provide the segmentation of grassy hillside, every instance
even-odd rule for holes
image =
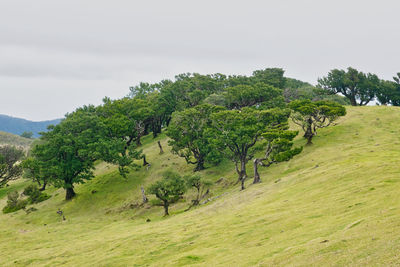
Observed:
[[[238,185],[234,185],[236,177],[231,163],[225,162],[220,166],[207,169],[202,173],[214,181],[219,181],[212,189],[214,196],[227,192],[219,198],[196,209],[184,212],[190,200],[190,194],[185,200],[171,208],[171,216],[163,219],[161,207],[140,206],[140,185],[146,186],[160,177],[161,171],[172,168],[182,173],[189,173],[193,167],[185,164],[184,160],[170,154],[165,136],[160,137],[166,153],[160,156],[156,142],[147,136],[143,148],[152,166],[131,173],[126,180],[119,176],[115,168],[102,163],[98,165],[96,178],[77,187],[77,198],[67,203],[63,200],[64,191],[51,189],[52,198],[35,206],[39,210],[27,215],[24,211],[0,216],[0,266],[7,266],[184,266],[188,265],[209,266],[334,266],[341,265],[364,266],[392,266],[400,264],[399,250],[400,246],[400,168],[400,109],[393,107],[348,107],[348,115],[340,120],[338,125],[321,130],[311,146],[305,147],[304,151],[289,162],[261,170],[262,184],[252,185],[248,180],[247,189],[240,193]],[[0,189],[0,207],[4,206],[6,191],[22,188],[27,182],[19,181],[4,189]],[[68,220],[63,221],[56,212],[60,207]],[[296,144],[302,145],[306,142],[298,137]]]
[[[33,141],[33,139],[30,139],[22,137],[9,133],[0,131],[0,145],[4,145],[6,144],[24,148],[27,149]]]

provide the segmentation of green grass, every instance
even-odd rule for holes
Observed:
[[[23,211],[0,215],[0,266],[149,266],[291,266],[394,266],[400,264],[400,193],[400,110],[395,107],[348,107],[348,115],[340,120],[338,125],[321,130],[314,141],[314,145],[305,147],[303,152],[290,161],[261,170],[262,183],[255,185],[248,181],[246,190],[240,192],[232,164],[227,161],[202,173],[215,182],[223,176],[223,181],[212,188],[213,196],[227,193],[206,205],[184,212],[190,201],[190,194],[179,203],[171,207],[171,216],[165,218],[161,207],[141,206],[140,185],[145,187],[159,178],[163,170],[171,168],[183,174],[191,172],[194,166],[187,166],[183,160],[171,154],[165,136],[159,137],[164,147],[165,153],[159,156],[156,142],[149,136],[144,139],[143,149],[152,165],[148,171],[144,168],[130,173],[127,179],[121,178],[114,167],[99,162],[96,177],[85,184],[77,186],[77,198],[69,202],[64,201],[64,191],[51,189],[52,198],[35,206],[39,210],[28,215]],[[56,212],[60,207],[68,220],[63,221]],[[5,196],[0,189],[1,205],[5,204]],[[295,144],[302,145],[306,142],[298,137]],[[23,181],[10,185],[18,189]]]

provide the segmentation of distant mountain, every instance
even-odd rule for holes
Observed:
[[[16,118],[9,116],[0,114],[0,131],[11,133],[16,135],[20,135],[24,132],[32,132],[34,137],[40,137],[39,132],[43,132],[47,131],[47,125],[55,125],[59,123],[62,119],[57,119],[53,120],[36,122],[27,120],[26,119]]]

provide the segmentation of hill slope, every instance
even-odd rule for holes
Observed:
[[[11,117],[6,115],[1,115],[0,113],[0,131],[2,131],[14,134],[19,135],[26,131],[27,132],[32,132],[34,135],[34,137],[38,137],[40,135],[37,133],[47,131],[47,127],[48,125],[57,124],[60,122],[60,119],[45,121],[36,122],[18,118]]]
[[[214,181],[224,178],[213,187],[214,196],[226,193],[219,198],[198,208],[185,212],[189,199],[172,207],[172,217],[162,218],[162,209],[158,207],[137,207],[140,200],[140,185],[146,185],[159,178],[163,169],[173,168],[182,173],[189,173],[194,166],[187,166],[183,160],[170,154],[164,137],[160,137],[167,152],[159,156],[156,142],[147,137],[143,148],[152,164],[150,170],[142,169],[131,173],[127,180],[120,178],[114,167],[99,163],[96,178],[85,184],[77,187],[78,197],[67,203],[63,200],[64,194],[62,190],[51,189],[53,198],[35,206],[39,210],[27,215],[22,211],[9,215],[0,214],[0,261],[2,266],[58,266],[184,266],[188,265],[209,266],[311,266],[356,265],[387,266],[400,264],[400,212],[400,127],[400,109],[393,107],[348,107],[348,115],[335,126],[320,131],[312,146],[305,147],[304,151],[289,162],[273,166],[260,172],[263,183],[256,185],[247,184],[248,188],[240,193],[238,185],[233,185],[236,178],[232,164],[225,162],[219,166],[208,169],[203,173]],[[18,182],[5,189],[0,189],[0,208],[4,205],[6,191],[22,187],[25,182]],[[59,207],[63,210],[67,219],[63,222],[56,212]],[[306,143],[299,137],[297,145]]]
[[[19,147],[22,147],[26,149],[29,148],[30,145],[33,141],[33,139],[30,139],[22,137],[9,133],[0,131],[0,145],[11,145]]]

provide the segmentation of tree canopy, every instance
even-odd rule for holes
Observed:
[[[246,163],[253,158],[255,151],[254,146],[262,134],[267,131],[271,127],[275,127],[280,124],[287,122],[290,112],[289,110],[283,109],[256,110],[249,108],[245,108],[241,110],[230,110],[222,111],[212,114],[211,116],[213,128],[210,132],[214,143],[226,157],[235,163],[235,168],[238,175],[238,179],[241,183],[241,188],[244,189],[244,183],[247,177],[246,167]]]
[[[185,181],[182,178],[178,173],[171,171],[167,171],[163,173],[163,178],[153,184],[149,187],[148,192],[155,195],[161,202],[161,204],[164,208],[164,214],[165,216],[169,215],[169,207],[171,203],[177,202],[186,191]]]
[[[333,123],[338,117],[346,115],[346,109],[341,105],[335,102],[329,101],[317,101],[313,102],[309,100],[297,100],[289,103],[289,108],[293,110],[291,117],[294,123],[302,127],[304,132],[304,136],[307,140],[307,144],[312,144],[312,139],[317,133],[317,129],[327,127]]]
[[[366,105],[375,98],[379,90],[381,85],[380,80],[377,75],[369,73],[366,74],[357,70],[353,68],[349,67],[346,72],[345,70],[334,69],[329,72],[327,76],[320,79],[318,79],[318,85],[329,92],[335,94],[342,94],[350,100],[351,105],[355,106],[360,105],[358,106]]]
[[[170,137],[169,144],[172,148],[172,151],[178,155],[185,158],[186,162],[192,164],[196,164],[195,172],[204,169],[204,164],[207,162],[214,163],[220,161],[220,154],[214,148],[207,135],[207,129],[211,127],[212,122],[210,117],[212,113],[225,109],[222,107],[206,104],[202,104],[195,107],[186,109],[180,112],[176,112],[174,113],[170,124],[167,131],[167,135]]]

